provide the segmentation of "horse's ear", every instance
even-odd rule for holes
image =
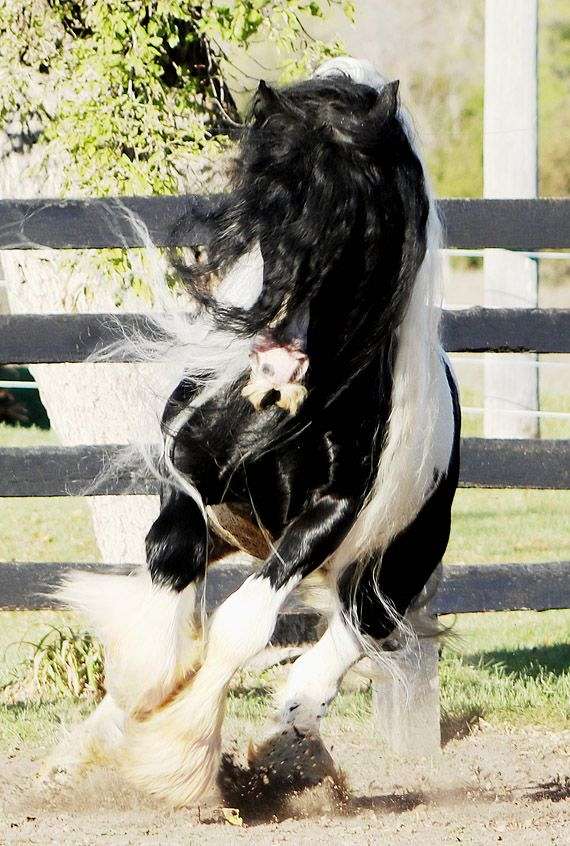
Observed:
[[[369,117],[377,119],[379,123],[384,123],[395,118],[399,107],[399,81],[395,80],[383,86],[378,95],[376,102],[371,109],[369,113]]]
[[[279,94],[263,80],[260,80],[254,99],[252,109],[252,114],[257,120],[261,120],[267,117],[273,113],[280,110],[281,106]]]

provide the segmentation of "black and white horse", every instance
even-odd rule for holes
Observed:
[[[318,589],[329,625],[321,639],[294,663],[278,703],[270,734],[291,739],[307,733],[317,736],[319,723],[347,670],[365,654],[378,654],[407,630],[406,615],[441,559],[449,538],[451,506],[458,479],[459,410],[456,386],[438,339],[437,264],[439,226],[409,122],[399,104],[397,83],[386,83],[368,64],[344,59],[329,61],[311,79],[276,91],[261,83],[241,142],[229,200],[214,217],[216,235],[206,263],[177,268],[200,307],[194,320],[183,322],[178,349],[186,372],[168,401],[163,420],[161,511],[147,537],[148,572],[134,577],[79,575],[66,586],[62,595],[89,615],[106,646],[107,695],[73,743],[74,763],[113,753],[131,782],[179,807],[195,801],[214,784],[220,763],[220,736],[227,688],[235,672],[269,643],[283,601],[300,585]],[[196,591],[209,565],[237,546],[264,559],[260,568],[202,624]]]

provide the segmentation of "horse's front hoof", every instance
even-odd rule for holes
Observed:
[[[248,759],[251,769],[266,771],[270,783],[288,785],[298,790],[316,786],[328,778],[336,782],[339,776],[333,759],[324,745],[318,732],[302,732],[292,724],[281,729],[259,744],[250,748]]]

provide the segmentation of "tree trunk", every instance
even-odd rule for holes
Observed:
[[[113,364],[55,364],[30,366],[54,429],[63,445],[148,442],[159,440],[158,410],[150,410],[158,404],[144,390],[144,366]],[[58,253],[52,250],[8,251],[1,254],[10,313],[60,313],[74,311],[116,311],[112,296],[103,279],[94,274],[92,257],[85,251]],[[104,562],[139,563],[144,561],[144,538],[157,512],[158,497],[126,496],[122,497],[88,497],[95,534]],[[0,144],[0,196],[5,198],[50,197],[62,195],[59,180],[61,169],[55,161],[50,162],[48,180],[33,172],[43,152],[38,147],[22,152],[12,151],[5,136]],[[92,295],[88,300],[83,293],[88,284]],[[131,304],[131,310],[140,310],[140,303]]]

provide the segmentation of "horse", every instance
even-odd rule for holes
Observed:
[[[221,730],[228,687],[235,673],[270,642],[281,607],[294,590],[304,591],[328,620],[323,636],[293,663],[261,746],[266,753],[277,740],[294,754],[301,737],[319,737],[319,726],[347,671],[365,655],[381,661],[413,635],[412,612],[443,556],[450,534],[451,507],[458,481],[460,414],[457,385],[439,340],[438,259],[441,227],[411,123],[399,100],[398,82],[387,82],[369,63],[344,58],[327,61],[311,78],[279,88],[260,83],[241,135],[227,198],[212,212],[213,239],[203,261],[190,263],[175,255],[173,265],[195,304],[194,316],[183,320],[186,342],[179,341],[185,370],[166,404],[162,424],[160,512],[146,539],[147,568],[136,576],[76,574],[61,589],[63,599],[86,614],[106,647],[106,696],[68,748],[67,764],[114,756],[130,783],[178,808],[194,803],[214,788],[221,764]],[[199,593],[209,568],[236,547],[260,559],[259,568],[205,620]]]

